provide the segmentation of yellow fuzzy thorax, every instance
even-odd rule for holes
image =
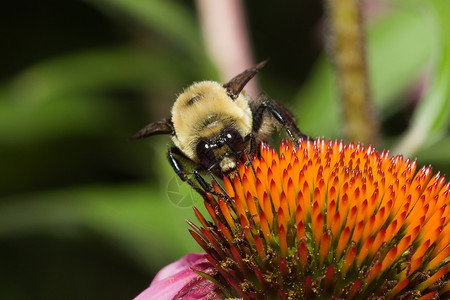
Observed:
[[[194,161],[198,161],[195,151],[195,147],[199,138],[205,137],[209,138],[219,134],[223,128],[225,120],[231,120],[236,123],[236,128],[243,137],[247,136],[252,131],[252,114],[248,103],[250,98],[242,92],[237,99],[233,100],[229,97],[224,87],[219,83],[212,81],[202,81],[191,85],[180,94],[174,104],[172,110],[172,122],[176,131],[172,139],[175,145],[188,157]]]

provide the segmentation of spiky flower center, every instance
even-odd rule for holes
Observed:
[[[232,180],[224,178],[224,194],[217,186],[215,190],[223,196],[215,198],[211,195],[205,205],[212,220],[208,221],[195,209],[201,228],[190,223],[193,228],[191,234],[209,255],[209,260],[219,271],[214,279],[223,289],[225,294],[251,299],[378,299],[426,299],[449,294],[450,285],[447,281],[449,277],[450,237],[448,224],[450,209],[450,184],[437,173],[433,178],[431,167],[421,169],[416,173],[416,161],[404,160],[402,156],[390,157],[388,152],[377,153],[372,147],[316,139],[300,141],[297,151],[289,142],[282,142],[279,153],[265,145],[261,145],[261,156],[239,167],[239,175]]]

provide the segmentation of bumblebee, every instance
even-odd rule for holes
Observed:
[[[171,111],[171,116],[149,124],[131,138],[140,139],[154,135],[163,134],[171,135],[174,146],[168,149],[168,159],[176,174],[184,181],[188,183],[204,197],[206,191],[211,191],[211,187],[199,173],[208,173],[215,182],[214,176],[220,177],[225,176],[234,177],[237,173],[237,169],[239,161],[251,161],[249,156],[258,155],[259,148],[255,146],[262,142],[268,142],[272,133],[276,128],[280,131],[283,127],[288,135],[296,145],[298,137],[307,138],[301,132],[297,126],[294,118],[289,111],[273,100],[265,96],[261,96],[256,99],[251,98],[242,90],[245,86],[260,70],[268,61],[263,61],[257,65],[244,71],[224,84],[212,81],[205,81],[194,83],[182,92],[175,101]],[[191,178],[182,162],[190,162],[193,166],[193,174],[196,181]]]

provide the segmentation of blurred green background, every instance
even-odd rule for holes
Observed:
[[[18,0],[4,3],[0,15],[1,56],[0,88],[0,299],[131,299],[148,286],[155,273],[166,264],[190,252],[199,250],[188,233],[184,219],[194,220],[192,208],[173,204],[167,197],[168,184],[174,175],[164,157],[171,138],[162,136],[136,142],[127,139],[147,123],[168,115],[177,93],[195,80],[218,79],[217,70],[205,51],[193,1],[169,0],[44,0],[40,1]],[[450,8],[447,0],[399,1],[366,1],[364,6],[368,17],[368,54],[373,97],[382,128],[380,148],[394,149],[419,160],[419,165],[433,164],[435,170],[450,174],[450,91]],[[245,5],[255,60],[272,59],[258,77],[262,90],[291,109],[298,118],[301,129],[308,135],[344,139],[336,83],[324,54],[324,31],[323,8],[320,1],[301,1],[276,5],[271,1],[247,1]]]

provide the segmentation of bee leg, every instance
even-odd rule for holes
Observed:
[[[252,155],[256,155],[257,153],[256,144],[256,140],[254,135],[253,134],[252,132],[245,137],[245,141],[244,139],[245,144],[249,143],[250,145],[250,152]],[[247,152],[246,155],[248,156]]]
[[[256,148],[256,141],[255,136],[251,133],[245,137],[245,143],[250,143],[250,152],[252,155],[252,157],[250,157],[250,156],[245,149],[243,151],[246,156],[247,159],[247,163],[251,166],[253,173],[256,179],[256,173],[252,160],[255,155],[257,155]]]
[[[171,147],[168,151],[168,159],[170,164],[175,172],[179,177],[182,181],[186,182],[198,193],[205,199],[207,199],[206,193],[204,187],[202,186],[202,188],[198,186],[198,184],[193,181],[193,180],[189,178],[188,174],[182,165],[179,161],[175,156],[175,155],[179,155],[189,160],[188,158],[175,147]],[[202,185],[203,184],[201,182],[200,185]],[[195,171],[194,174],[195,176]]]
[[[195,178],[200,185],[203,189],[205,191],[209,192],[213,191],[213,190],[212,186],[208,183],[206,181],[199,173],[197,169],[194,169],[193,173]]]
[[[200,168],[198,167],[193,170],[193,174],[195,179],[197,183],[189,177],[189,175],[183,167],[179,160],[176,157],[176,155],[181,157],[186,160],[194,163],[187,157],[176,147],[171,147],[168,151],[168,159],[172,167],[176,173],[182,180],[186,182],[198,193],[206,200],[209,201],[209,200],[206,194],[207,192],[216,196],[224,197],[224,194],[228,199],[229,197],[226,192],[220,185],[212,174],[211,170],[206,170],[212,179],[220,189],[223,194],[216,192],[210,184],[201,176],[199,172]]]
[[[211,171],[212,170],[207,170],[208,175],[210,175],[212,183],[213,181],[219,189],[222,194],[219,193],[214,190],[211,184],[210,184],[199,174],[198,169],[194,169],[193,173],[195,177],[195,178],[202,188],[203,190],[212,194],[219,197],[224,197],[230,198],[228,194],[224,189],[219,183],[216,178]]]
[[[218,181],[216,177],[212,172],[211,170],[208,170],[208,174],[210,175],[211,180],[219,189],[221,193],[222,194],[220,194],[213,190],[212,193],[216,195],[216,196],[225,197],[228,199],[226,200],[232,200],[228,193],[226,191]]]
[[[256,110],[253,115],[253,132],[258,132],[262,125],[265,111],[269,112],[276,122],[282,126],[297,148],[298,148],[298,138],[309,138],[301,132],[296,123],[294,118],[290,112],[286,109],[268,97],[264,97],[261,104]]]

